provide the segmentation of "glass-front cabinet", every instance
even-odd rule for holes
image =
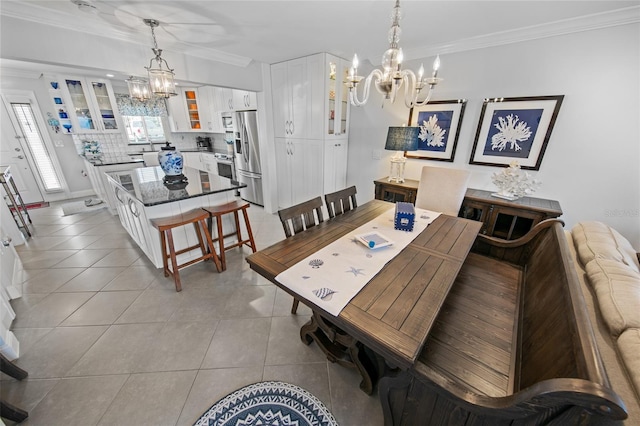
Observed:
[[[184,100],[186,103],[186,108],[188,116],[188,123],[190,130],[201,130],[200,113],[198,104],[197,93],[196,89],[184,89]]]
[[[117,117],[117,107],[113,93],[110,85],[103,81],[90,79],[92,93],[95,98],[97,106],[99,110],[99,123],[103,127],[102,130],[107,131],[111,130],[116,131],[119,129]]]
[[[72,121],[73,133],[101,133],[118,132],[122,129],[121,120],[116,106],[115,97],[110,82],[106,80],[87,78],[63,78],[67,101],[66,104],[70,106],[66,112],[72,116],[68,117]]]
[[[325,129],[326,133],[329,137],[348,138],[348,124],[350,109],[348,98],[348,89],[344,83],[348,75],[350,63],[346,60],[327,54],[325,63],[326,89],[326,100],[327,110],[325,115],[327,124]]]

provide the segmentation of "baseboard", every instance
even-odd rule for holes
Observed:
[[[96,195],[92,188],[87,190],[77,191],[66,193],[53,194],[49,194],[44,197],[46,201],[50,202],[57,201],[61,201],[71,199],[83,198],[88,197],[95,197]]]

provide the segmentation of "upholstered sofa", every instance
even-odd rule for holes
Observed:
[[[575,263],[592,320],[598,344],[612,387],[620,396],[627,406],[629,417],[624,424],[635,425],[640,424],[640,271],[639,256],[629,242],[618,232],[604,223],[590,221],[577,223],[567,234],[567,238],[573,252]]]

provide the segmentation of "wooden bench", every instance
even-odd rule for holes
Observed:
[[[537,224],[527,235],[517,240],[509,241],[479,235],[477,241],[486,255],[473,252],[469,254],[443,306],[421,354],[413,367],[394,376],[381,379],[379,391],[387,424],[402,425],[425,425],[432,424],[477,425],[604,424],[615,423],[627,417],[625,404],[611,388],[599,352],[560,220],[550,219]]]

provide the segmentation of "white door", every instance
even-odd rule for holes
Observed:
[[[18,140],[21,149],[19,157],[25,157],[32,175],[36,181],[36,186],[23,182],[26,193],[19,190],[26,203],[30,199],[37,201],[56,199],[68,194],[68,189],[51,140],[47,131],[45,123],[33,93],[23,92],[14,94],[3,94],[2,98],[9,120],[2,125],[3,135],[9,124],[13,127],[14,136],[13,140]],[[35,188],[39,188],[40,195],[36,196]],[[12,150],[17,153],[15,145]],[[10,156],[10,160],[16,160]],[[21,173],[25,173],[22,167]],[[28,181],[28,177],[22,177]]]
[[[11,173],[15,183],[25,204],[38,202],[42,202],[43,198],[34,175],[31,170],[26,154],[20,141],[21,136],[16,132],[14,128],[5,104],[3,103],[1,110],[1,121],[0,158],[0,164],[4,166],[10,166]]]

